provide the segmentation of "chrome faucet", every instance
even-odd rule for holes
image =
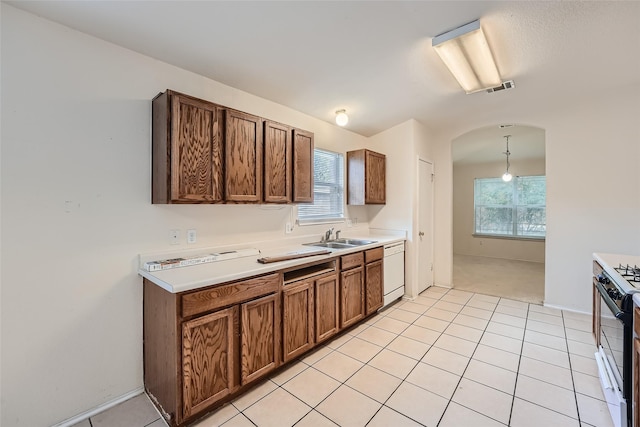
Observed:
[[[330,229],[326,231],[324,238],[324,242],[332,240],[331,239],[332,234],[334,229],[332,226]]]
[[[341,230],[337,230],[335,234],[336,234],[335,240],[338,240],[339,238],[339,236],[341,232]]]

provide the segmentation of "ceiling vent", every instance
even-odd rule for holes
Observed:
[[[515,84],[513,80],[509,80],[504,82],[500,85],[499,86],[487,89],[487,92],[490,93],[496,92],[508,89],[511,89],[515,87]]]

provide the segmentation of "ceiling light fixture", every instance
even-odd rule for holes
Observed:
[[[442,60],[465,91],[468,94],[500,86],[502,81],[490,49],[481,27],[479,19],[432,38],[432,45]]]
[[[509,171],[510,164],[509,159],[510,154],[511,154],[509,150],[509,139],[512,135],[507,135],[503,137],[506,138],[506,152],[502,153],[506,155],[506,171],[502,176],[503,181],[505,182],[509,182],[512,180],[512,176]]]
[[[341,126],[345,126],[348,123],[349,119],[348,115],[346,114],[346,110],[342,109],[343,110],[337,110],[335,120],[337,125]]]

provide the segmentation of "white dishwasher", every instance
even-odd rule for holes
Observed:
[[[397,242],[388,244],[384,246],[384,307],[397,299],[402,297],[405,293],[404,284],[405,286],[405,273],[404,242]]]

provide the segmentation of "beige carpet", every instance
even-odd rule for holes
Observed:
[[[468,291],[513,299],[530,303],[542,304],[544,300],[544,263],[540,263],[454,254],[453,261],[453,289]]]

